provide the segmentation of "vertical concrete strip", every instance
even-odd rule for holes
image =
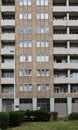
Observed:
[[[69,97],[67,99],[67,104],[68,116],[72,111],[72,99],[73,98]]]
[[[54,98],[50,98],[50,112],[54,111]]]
[[[18,111],[19,109],[19,98],[15,98],[14,101],[14,111]]]
[[[37,108],[37,98],[33,98],[32,100],[34,101],[32,101],[33,105],[33,110],[36,110]]]
[[[0,98],[0,113],[2,110],[2,98]]]

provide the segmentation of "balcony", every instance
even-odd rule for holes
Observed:
[[[54,63],[54,69],[78,69],[78,63]]]
[[[60,84],[58,83],[63,84],[63,83],[65,84],[68,83],[66,84],[76,83],[74,84],[78,83],[78,78],[72,78],[68,77],[70,78],[66,77],[60,77],[58,78],[54,78],[54,83],[56,84]]]
[[[14,55],[15,52],[13,51],[16,49],[10,49],[5,48],[1,49],[1,55]]]
[[[3,77],[2,79],[1,77],[1,84],[14,84],[15,80],[14,78],[7,78]]]
[[[78,34],[53,34],[53,40],[78,40]]]
[[[6,85],[5,84],[1,85],[2,89],[2,94],[13,94],[14,92],[14,85],[8,85],[10,84]]]
[[[11,5],[13,6],[1,6],[1,12],[15,12],[15,6]]]
[[[54,92],[57,93],[68,93],[68,85],[66,84],[61,84],[59,85],[54,85]]]
[[[74,0],[69,0],[69,6],[78,6],[78,1],[76,0],[72,1]]]
[[[15,33],[4,33],[2,34],[1,35],[1,40],[15,40]]]
[[[68,54],[74,55],[78,55],[78,49],[76,48],[60,48],[56,47],[58,48],[54,48],[54,55],[57,55],[60,54],[58,55],[63,54],[69,55]]]
[[[69,20],[68,22],[68,26],[78,26],[78,19],[72,19],[74,20]]]
[[[3,6],[8,5],[6,6],[10,5],[13,6],[11,5],[15,5],[15,0],[2,0],[2,5],[5,5]]]
[[[71,93],[78,93],[78,84],[73,84],[75,85],[71,85]]]
[[[68,21],[66,20],[58,19],[54,19],[53,22],[53,26],[67,26],[68,25]]]
[[[78,26],[78,18],[77,20],[73,19],[75,20],[64,20],[60,19],[57,19],[53,20],[53,26]]]
[[[61,6],[57,5],[59,6],[53,6],[53,12],[78,12],[78,5],[76,6]]]
[[[61,1],[59,0],[54,0],[53,2],[53,6],[59,6],[57,5],[61,6],[65,6],[66,4],[66,0]]]
[[[15,17],[15,12],[10,11],[12,12],[5,12],[7,11],[1,13],[2,17],[2,19],[8,20],[12,19],[11,20],[13,19],[14,21]]]
[[[14,69],[15,68],[15,64],[13,63],[1,63],[1,69]]]
[[[15,26],[15,20],[1,20],[1,26]]]

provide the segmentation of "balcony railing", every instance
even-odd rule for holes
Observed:
[[[4,11],[9,12],[15,12],[15,6],[14,5],[10,6],[11,5],[7,6],[1,6],[1,12],[6,12]]]

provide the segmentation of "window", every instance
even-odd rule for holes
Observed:
[[[49,55],[37,55],[37,62],[48,62],[49,60]]]
[[[74,78],[78,78],[78,72],[71,72],[71,75],[70,76]]]
[[[21,69],[20,72],[20,76],[32,76],[32,70],[30,69]]]
[[[32,46],[32,41],[31,40],[27,40],[25,41],[21,40],[19,43],[19,46],[22,48],[31,48]]]
[[[49,76],[49,69],[38,69],[37,72],[37,76]]]
[[[49,27],[47,26],[39,26],[41,27],[36,27],[36,33],[49,33]]]
[[[19,28],[19,32],[22,33],[32,33],[32,27],[30,26],[22,26]]]
[[[4,86],[2,88],[2,92],[5,93],[14,93],[14,87]]]
[[[20,13],[19,15],[19,19],[23,19],[23,13]]]
[[[71,85],[71,92],[74,93],[78,92],[78,85]]]
[[[30,55],[21,55],[20,58],[20,62],[31,62],[32,60],[32,56]]]
[[[7,78],[13,78],[14,76],[14,72],[8,72],[10,71],[6,72],[8,71],[3,71],[2,73],[2,77]]]
[[[55,103],[67,103],[67,99],[65,98],[55,98]]]
[[[78,103],[78,98],[73,98],[72,101],[72,103]]]
[[[40,91],[48,91],[50,89],[50,85],[48,84],[37,84],[37,90]]]
[[[2,46],[4,49],[15,50],[15,46],[14,43],[10,43],[8,40],[8,43],[2,43]]]
[[[32,91],[32,84],[20,84],[19,88],[21,92],[22,91]]]
[[[48,13],[36,13],[36,19],[48,19]]]
[[[63,78],[67,77],[67,71],[63,72],[65,71],[55,71],[54,74],[54,78],[56,78],[65,77]]]
[[[48,0],[36,0],[36,5],[48,5]]]
[[[14,93],[14,87],[9,87],[8,89],[8,93]]]
[[[54,43],[54,47],[57,48],[67,48],[67,44],[63,43]]]
[[[35,43],[37,43],[37,47],[49,47],[49,45],[48,41],[40,40],[39,40]]]
[[[57,93],[67,93],[68,91],[68,85],[66,84],[55,84],[54,87],[54,92]]]
[[[19,31],[20,33],[24,33],[24,26],[20,26],[22,27],[19,27]]]
[[[14,63],[14,59],[12,59],[8,58],[8,60],[6,57],[4,60],[3,58],[3,63],[10,64]]]
[[[21,12],[19,15],[19,19],[31,19],[31,13],[27,13]]]
[[[32,99],[30,98],[21,98],[20,101],[21,104],[26,103],[24,104],[28,103],[26,104],[32,104]]]
[[[45,0],[45,5],[48,5],[48,0]]]
[[[32,0],[27,0],[28,3],[26,4],[31,5]]]
[[[19,4],[20,6],[25,5],[31,5],[32,4],[32,0],[19,0]]]
[[[19,0],[19,5],[23,5],[23,0]]]
[[[29,27],[25,27],[25,33],[32,33],[32,29],[31,26],[27,26]]]

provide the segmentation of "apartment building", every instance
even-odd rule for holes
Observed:
[[[26,109],[33,110],[44,109],[50,111],[57,111],[61,117],[75,111],[78,111],[78,1],[76,0],[1,0],[0,3],[0,61],[0,111],[5,111],[28,110]]]

